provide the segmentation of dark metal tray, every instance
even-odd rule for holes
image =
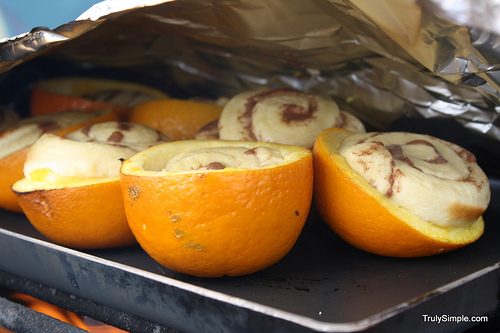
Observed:
[[[454,252],[427,258],[407,259],[387,258],[359,251],[338,238],[319,218],[313,209],[299,240],[288,255],[272,267],[247,276],[232,278],[228,277],[212,279],[191,277],[171,271],[159,265],[137,246],[111,250],[77,251],[53,244],[37,232],[23,215],[0,211],[0,270],[61,290],[67,293],[105,305],[184,332],[355,332],[359,331],[382,332],[399,331],[404,327],[404,332],[455,332],[474,326],[474,316],[486,316],[489,320],[500,312],[500,180],[493,179],[491,183],[492,201],[485,215],[486,232],[477,242]],[[429,320],[440,315],[441,323]]]

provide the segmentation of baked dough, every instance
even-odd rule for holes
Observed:
[[[181,153],[168,161],[165,167],[162,171],[171,172],[199,170],[219,170],[227,168],[237,168],[254,169],[277,164],[285,162],[279,151],[266,147],[258,146],[251,149],[244,147],[220,146],[222,147],[201,148]]]
[[[268,90],[258,90],[243,92],[231,98],[225,106],[218,122],[219,139],[228,140],[259,141],[303,146],[311,149],[318,134],[323,130],[334,127],[342,127],[354,132],[365,132],[364,124],[354,116],[344,111],[340,110],[334,101],[310,94],[291,89],[272,89]]]
[[[163,133],[141,124],[121,122],[106,122],[93,125],[68,134],[64,137],[49,133],[44,134],[29,148],[24,168],[25,177],[30,180],[37,181],[50,181],[65,177],[94,178],[107,178],[118,177],[122,159],[126,159],[140,151],[155,145],[170,141]]]
[[[159,143],[171,141],[165,134],[148,126],[131,122],[117,122],[112,121],[95,124],[68,134],[64,137],[74,140],[84,142],[95,142],[104,143],[117,146],[125,146],[137,151],[141,151]]]
[[[20,120],[8,128],[0,132],[0,159],[9,155],[32,144],[43,134],[47,132],[57,132],[71,126],[83,123],[96,117],[96,113],[73,110],[63,112],[29,117]]]
[[[351,167],[380,192],[411,213],[435,225],[442,227],[467,226],[475,222],[485,212],[490,200],[490,189],[487,176],[478,165],[474,155],[458,145],[426,135],[403,132],[389,132],[387,133],[376,133],[354,134],[345,138],[340,147],[339,152],[346,160]]]

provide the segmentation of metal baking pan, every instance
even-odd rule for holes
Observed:
[[[37,232],[23,215],[0,211],[0,270],[31,280],[184,332],[383,332],[400,331],[403,326],[406,332],[455,332],[477,324],[465,321],[481,315],[491,318],[499,313],[500,295],[500,180],[492,179],[492,201],[485,215],[486,232],[478,241],[457,251],[427,258],[407,259],[388,258],[363,252],[352,247],[336,236],[319,218],[313,209],[299,240],[288,255],[272,267],[244,277],[198,278],[173,272],[157,264],[138,246],[109,250],[78,251],[53,244]],[[429,321],[437,316],[445,319],[440,323]]]

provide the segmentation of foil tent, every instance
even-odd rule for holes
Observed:
[[[451,0],[308,0],[182,0],[172,1],[142,0],[132,1],[108,0],[96,4],[73,21],[51,30],[43,27],[34,27],[30,32],[0,41],[0,104],[27,116],[30,85],[43,78],[67,75],[103,76],[140,81],[154,86],[176,97],[199,96],[214,97],[229,97],[241,91],[261,86],[274,87],[289,87],[330,97],[343,108],[360,117],[370,130],[405,130],[430,134],[459,144],[475,154],[480,165],[491,175],[500,175],[500,19],[500,1]]]

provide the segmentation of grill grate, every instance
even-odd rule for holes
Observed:
[[[77,333],[88,332],[84,330],[39,312],[30,309],[20,304],[10,301],[4,297],[0,297],[0,326],[5,328],[13,332],[20,332],[18,333],[29,332]]]
[[[62,332],[67,333],[81,333],[86,331],[46,315],[30,309],[22,305],[6,299],[7,290],[16,291],[33,297],[72,312],[79,314],[132,333],[180,333],[179,331],[159,325],[130,314],[66,293],[51,287],[8,273],[0,271],[0,326],[17,333],[49,332],[54,333]]]

